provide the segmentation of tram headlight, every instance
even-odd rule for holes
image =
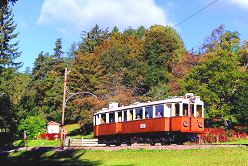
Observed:
[[[200,122],[201,123],[198,123],[199,128],[202,128],[203,126],[204,125]]]
[[[183,122],[183,126],[186,127],[188,126],[188,122]]]

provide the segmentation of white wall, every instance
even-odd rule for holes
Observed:
[[[47,126],[47,128],[48,134],[55,133],[59,133],[59,126],[57,125],[51,125]]]

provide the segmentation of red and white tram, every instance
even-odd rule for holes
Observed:
[[[108,145],[116,145],[118,146],[124,143],[131,145],[135,142],[142,143],[150,143],[151,145],[155,145],[155,143],[167,144],[174,143],[181,144],[189,141],[194,142],[198,139],[197,134],[204,133],[204,104],[199,96],[194,96],[193,93],[189,93],[184,96],[176,96],[168,98],[164,100],[144,103],[137,103],[127,106],[118,107],[118,103],[110,103],[109,108],[105,108],[94,114],[94,135],[98,140],[99,143]]]

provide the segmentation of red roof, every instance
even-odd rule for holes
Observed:
[[[51,121],[47,123],[48,126],[52,125],[56,125],[60,126],[60,124],[56,122],[52,121]]]

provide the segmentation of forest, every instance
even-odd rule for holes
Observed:
[[[27,139],[33,139],[45,131],[46,123],[50,121],[61,123],[64,77],[67,76],[67,86],[65,114],[65,124],[73,124],[78,123],[82,128],[82,132],[86,132],[92,121],[93,113],[104,107],[108,107],[108,102],[117,102],[121,105],[127,105],[137,102],[143,102],[161,100],[171,96],[182,96],[186,93],[191,92],[201,97],[205,104],[205,127],[222,127],[228,129],[235,126],[242,126],[247,132],[248,120],[248,74],[247,70],[248,64],[248,41],[240,41],[239,33],[226,30],[224,25],[214,28],[199,47],[191,50],[187,50],[178,32],[169,26],[155,25],[148,27],[141,26],[136,29],[128,27],[121,33],[117,26],[111,30],[107,28],[102,28],[96,25],[88,32],[82,31],[80,43],[72,43],[70,51],[64,53],[62,39],[58,38],[55,42],[53,54],[49,54],[45,51],[38,53],[32,69],[28,68],[22,74],[18,69],[22,68],[23,62],[16,62],[16,58],[20,57],[22,53],[18,49],[18,42],[12,43],[13,39],[18,39],[18,33],[13,32],[17,25],[14,24],[14,18],[10,7],[2,5],[0,11],[0,110],[0,132],[8,132],[14,140],[23,138],[23,130],[27,131]],[[226,121],[231,121],[233,126],[226,125]],[[65,74],[65,68],[68,68],[69,72]]]

